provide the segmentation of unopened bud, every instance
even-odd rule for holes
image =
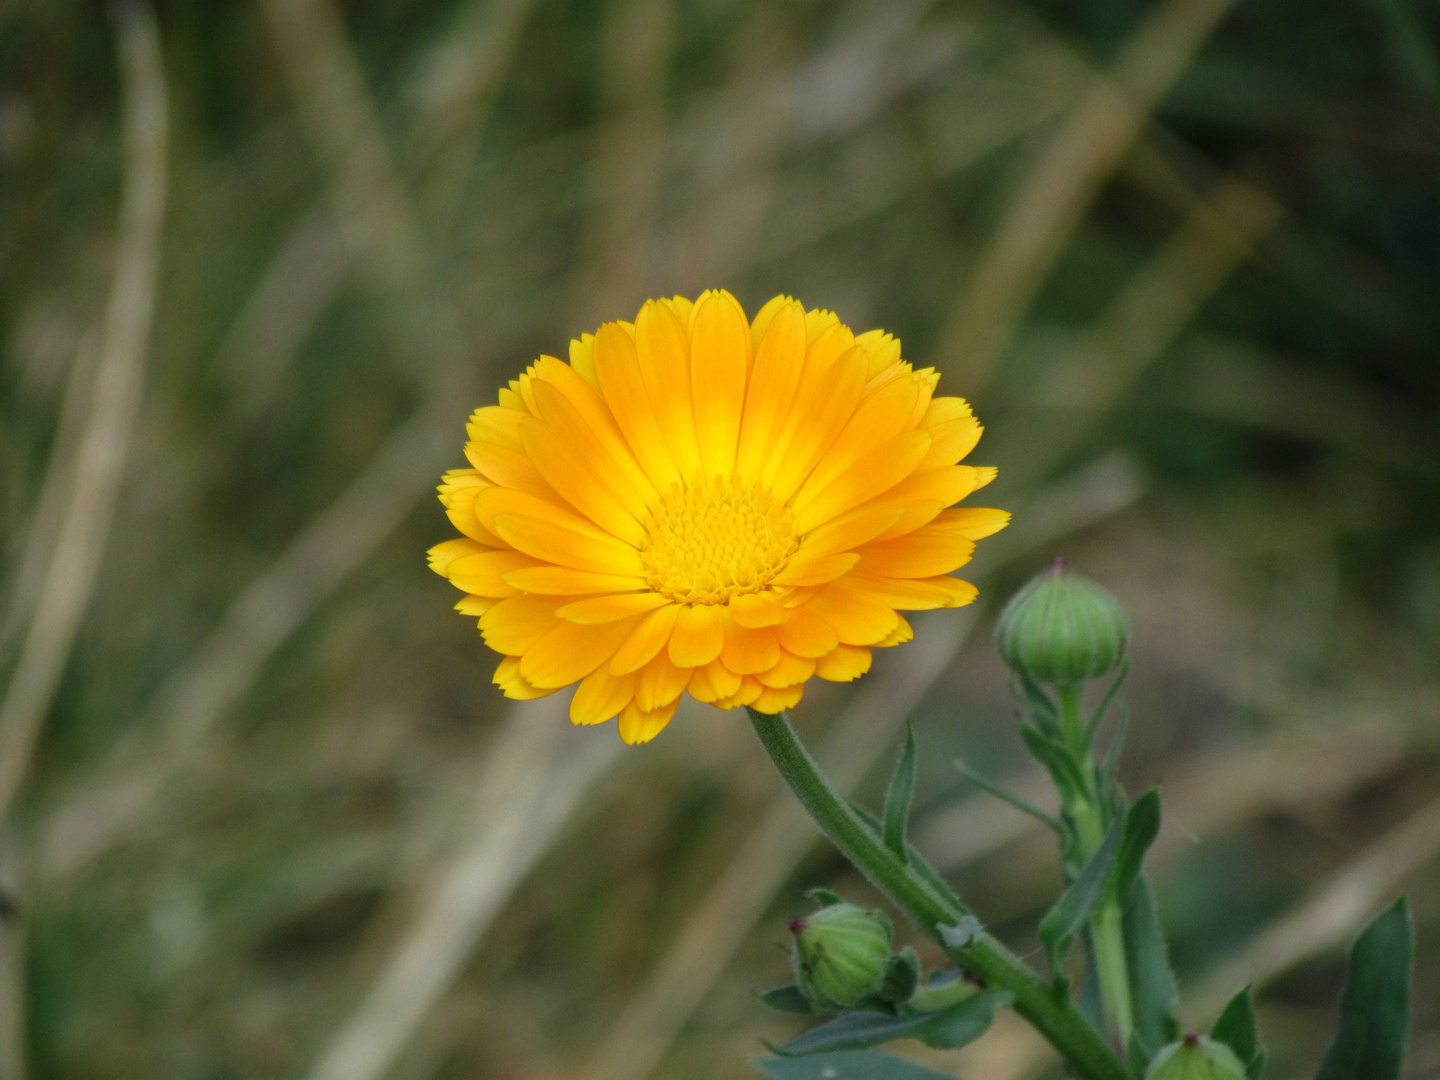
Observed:
[[[1084,576],[1068,571],[1064,560],[1057,558],[1048,569],[1035,577],[1010,599],[999,617],[995,630],[995,643],[1007,665],[1037,682],[1070,686],[1112,671],[1124,658],[1129,636],[1129,622],[1118,601],[1106,590]]]
[[[1146,1074],[1146,1080],[1246,1080],[1245,1068],[1233,1051],[1224,1044],[1203,1036],[1189,1035],[1183,1040],[1169,1045],[1159,1051]]]
[[[792,919],[788,925],[794,939],[792,955],[796,982],[806,996],[819,1007],[829,1009],[847,1008],[882,989],[891,950],[892,925],[883,911],[869,911],[848,903],[840,902],[823,907],[809,915]]]

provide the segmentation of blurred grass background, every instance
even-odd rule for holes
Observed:
[[[985,501],[1015,510],[1015,525],[978,549],[979,605],[916,620],[920,633],[856,686],[810,692],[796,720],[845,784],[873,798],[908,716],[924,751],[918,840],[995,928],[1025,952],[1058,884],[1052,843],[949,769],[956,753],[1040,798],[986,634],[997,603],[1057,551],[1121,596],[1136,623],[1126,783],[1163,785],[1168,824],[1152,860],[1191,1024],[1208,1025],[1224,995],[1254,979],[1277,1077],[1308,1077],[1329,1034],[1348,940],[1397,891],[1414,901],[1420,934],[1412,1076],[1440,1077],[1440,156],[1440,9],[1425,0],[1027,0],[1023,4],[910,0],[255,0],[104,7],[86,0],[0,0],[0,810],[0,1076],[352,1079],[750,1077],[744,1058],[789,1029],[749,994],[786,977],[782,925],[814,883],[866,896],[780,793],[741,717],[689,704],[656,744],[623,752],[612,728],[570,731],[554,698],[512,708],[488,682],[494,663],[421,556],[452,532],[431,492],[441,470],[460,463],[464,416],[532,358],[656,295],[728,286],[751,311],[780,290],[902,337],[908,360],[937,366],[989,427],[974,459],[1001,467]],[[1054,1062],[1019,1023],[1003,1022],[974,1048],[925,1059],[959,1076],[1020,1080],[1053,1074]]]

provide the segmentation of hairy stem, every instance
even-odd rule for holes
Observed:
[[[986,985],[1011,991],[1015,1010],[1045,1036],[1082,1080],[1129,1080],[1128,1070],[1077,1010],[1000,942],[981,929],[962,946],[947,942],[941,928],[952,927],[968,912],[956,897],[940,892],[935,884],[922,878],[880,840],[819,771],[783,713],[772,716],[748,710],[759,739],[787,785],[842,854],[965,969],[985,980]]]

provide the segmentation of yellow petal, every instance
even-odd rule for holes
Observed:
[[[833,442],[853,413],[864,389],[865,359],[853,348],[841,356],[820,373],[813,376],[809,357],[789,415],[762,471],[762,477],[778,500],[788,501],[813,468],[817,460]]]
[[[652,592],[630,592],[625,594],[598,596],[574,602],[559,608],[556,613],[561,619],[578,624],[597,624],[611,622],[649,612],[669,602],[666,597]]]
[[[479,625],[486,644],[497,652],[518,656],[522,654],[542,636],[559,623],[554,611],[562,602],[552,597],[518,595],[500,601],[481,616]]]
[[[638,618],[596,625],[581,625],[562,621],[533,644],[522,656],[521,673],[533,685],[543,688],[559,688],[583,678],[613,656],[615,652],[630,634],[638,622]]]
[[[465,446],[465,455],[478,472],[497,485],[543,496],[554,494],[532,461],[522,451],[512,450],[495,443],[485,442],[468,442]]]
[[[681,477],[651,403],[640,369],[635,342],[619,323],[609,323],[601,327],[595,338],[596,373],[606,402],[630,448],[656,490],[665,491]]]
[[[493,520],[496,514],[513,513],[548,521],[598,539],[607,539],[608,533],[579,515],[552,491],[547,498],[528,492],[497,486],[491,486],[478,491],[474,498],[474,511],[481,524],[492,532],[496,532]]]
[[[871,652],[869,648],[859,647],[842,644],[829,654],[817,660],[816,675],[829,681],[844,682],[852,681],[869,670],[871,663]]]
[[[573,434],[574,429],[552,428],[531,417],[520,429],[527,453],[551,487],[596,525],[635,548],[645,542],[646,531],[627,506],[613,494],[591,463],[594,459],[587,446]],[[536,382],[541,394],[546,394],[544,382]]]
[[[499,406],[488,406],[476,410],[471,416],[467,424],[467,435],[470,441],[494,443],[518,453],[522,450],[518,434],[518,425],[525,417],[525,411],[509,409]]]
[[[892,487],[911,474],[928,449],[931,439],[927,432],[912,429],[875,448],[863,457],[845,474],[811,501],[794,519],[796,531],[805,532],[861,504]]]
[[[765,686],[771,688],[782,688],[805,682],[814,674],[816,663],[814,658],[801,658],[782,649],[779,660],[772,668],[755,676]]]
[[[906,430],[920,388],[913,378],[894,379],[860,404],[832,446],[827,450],[791,501],[792,508],[799,512],[846,473],[868,454]]]
[[[587,383],[598,391],[599,386],[594,367],[594,336],[587,333],[581,335],[580,339],[572,339],[569,348],[570,367]]]
[[[571,722],[581,725],[589,725],[601,723],[615,716],[633,700],[635,677],[634,673],[621,676],[611,674],[606,665],[601,665],[580,682],[571,701],[569,712]]]
[[[772,580],[776,586],[796,586],[821,585],[839,578],[856,565],[861,557],[856,553],[845,553],[806,558],[797,553],[784,570]]]
[[[906,508],[897,506],[875,506],[871,505],[853,510],[818,527],[806,535],[799,550],[792,559],[811,558],[851,551],[882,534],[904,516]]]
[[[679,667],[692,668],[708,664],[719,656],[724,643],[722,609],[714,605],[695,605],[682,608],[671,636],[668,651],[671,661]]]
[[[543,697],[555,692],[554,689],[536,688],[525,679],[520,671],[520,658],[515,656],[506,656],[500,663],[491,681],[501,688],[505,697],[516,700],[530,700]]]
[[[932,433],[934,441],[921,467],[928,468],[952,465],[960,461],[971,452],[980,439],[983,429],[973,415],[926,428]]]
[[[741,679],[738,689],[732,694],[724,698],[718,699],[713,703],[718,707],[728,709],[738,705],[747,705],[753,703],[766,689],[753,675],[744,675]]]
[[[803,310],[797,303],[782,305],[774,312],[764,336],[759,340],[746,394],[735,467],[737,475],[750,482],[759,477],[770,452],[783,427],[805,364],[805,334]]]
[[[851,645],[868,645],[883,639],[894,629],[898,618],[895,611],[866,592],[858,589],[837,584],[827,586],[806,605],[808,611],[829,625],[841,643]]]
[[[769,628],[752,629],[740,626],[728,613],[724,619],[724,641],[721,657],[726,667],[737,674],[752,674],[771,668],[779,658],[779,646],[773,630]]]
[[[690,359],[695,431],[698,444],[702,476],[729,478],[735,465],[737,444],[746,392],[746,374],[749,366],[750,334],[743,310],[728,292],[709,293],[695,308],[690,334]]]
[[[897,627],[884,639],[873,647],[891,647],[912,640],[914,636],[913,626],[902,616],[897,616]]]
[[[535,565],[535,559],[519,552],[501,549],[465,556],[450,563],[444,574],[452,583],[466,592],[489,597],[506,597],[515,595],[517,590],[503,580],[503,574],[514,570]]]
[[[563,566],[533,565],[522,569],[510,571],[502,575],[504,581],[519,591],[560,596],[578,596],[603,593],[629,592],[644,589],[647,583],[643,577],[618,575],[579,570]]]
[[[464,538],[445,541],[430,548],[427,552],[427,560],[431,569],[442,576],[446,576],[446,572],[449,566],[460,558],[483,553],[492,549],[471,539]]]
[[[998,509],[974,507],[960,507],[944,511],[939,515],[936,524],[944,524],[955,529],[959,534],[973,541],[978,541],[999,531],[1007,526],[1011,518],[1010,512]]]
[[[771,715],[777,714],[798,704],[803,694],[803,684],[798,684],[780,689],[764,688],[748,706],[759,712]]]
[[[639,370],[660,428],[673,459],[683,477],[689,480],[700,476],[700,461],[691,388],[689,345],[685,331],[672,308],[664,304],[649,300],[642,308],[636,320],[636,347]]]
[[[643,520],[648,506],[658,497],[658,493],[639,464],[607,404],[593,386],[576,377],[574,371],[559,363],[550,364],[543,359],[537,367],[540,384],[535,387],[535,397],[541,418],[551,425],[572,428],[589,447],[596,460],[597,470],[615,495],[622,500],[637,518]]]
[[[672,718],[679,699],[673,701],[650,712],[641,709],[633,701],[620,712],[618,725],[620,735],[625,744],[634,745],[650,741],[667,725]]]
[[[877,600],[899,610],[922,610],[963,606],[973,601],[978,592],[974,585],[961,579],[945,576],[921,579],[903,579],[885,578],[853,573],[843,580],[843,585],[865,592]]]
[[[493,517],[494,531],[515,548],[544,561],[600,573],[636,576],[644,574],[638,550],[610,537],[603,539],[552,522],[517,514],[503,513]]]
[[[728,608],[732,617],[739,625],[749,628],[757,628],[776,625],[784,622],[787,616],[785,609],[771,598],[761,593],[736,594],[729,602]]]
[[[467,616],[480,617],[498,602],[495,598],[468,595],[463,597],[454,605],[454,609]]]
[[[687,688],[687,692],[698,701],[713,703],[737,693],[741,683],[741,677],[724,666],[723,661],[717,659],[702,667],[695,669]]]
[[[968,562],[975,548],[974,542],[944,527],[931,524],[896,539],[871,543],[861,549],[858,570],[868,575],[896,578],[924,578],[947,574]]]
[[[788,651],[800,657],[816,658],[832,651],[840,643],[837,635],[827,623],[802,606],[789,612],[789,618],[775,630],[779,643]]]
[[[642,709],[647,711],[657,709],[674,700],[684,691],[692,674],[691,669],[680,667],[672,663],[667,655],[663,652],[656,656],[638,672],[635,690],[635,702]]]
[[[681,610],[680,606],[671,604],[657,609],[645,616],[613,658],[610,666],[611,672],[618,675],[635,671],[644,666],[667,645]]]

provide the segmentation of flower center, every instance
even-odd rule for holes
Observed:
[[[747,486],[717,477],[682,488],[677,482],[651,509],[652,516],[640,554],[650,588],[677,602],[696,604],[725,604],[734,595],[761,591],[781,571],[798,546],[791,511],[759,486]]]

